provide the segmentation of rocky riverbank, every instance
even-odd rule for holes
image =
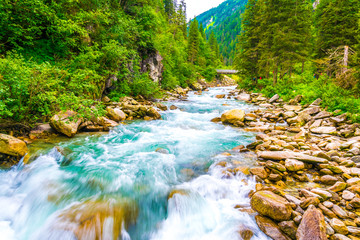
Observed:
[[[245,167],[229,168],[227,163],[219,163],[224,169],[224,177],[240,172],[254,176],[258,183],[255,192],[250,194],[252,209],[259,213],[255,218],[260,229],[272,239],[295,239],[306,240],[313,239],[354,240],[360,238],[360,133],[359,124],[355,124],[348,120],[346,114],[336,116],[320,108],[321,99],[317,99],[309,106],[300,106],[301,97],[299,96],[287,103],[283,101],[276,95],[270,99],[256,93],[250,93],[240,90],[235,90],[225,97],[232,97],[242,101],[259,105],[260,109],[246,114],[242,109],[235,109],[225,113],[212,121],[240,127],[247,131],[259,132],[255,142],[247,146],[238,146],[233,150],[253,153],[257,159],[257,166],[249,168]]]

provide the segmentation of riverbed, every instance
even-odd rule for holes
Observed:
[[[256,182],[252,177],[239,173],[232,176],[224,174],[224,166],[218,162],[226,162],[230,165],[254,166],[256,159],[248,155],[230,150],[239,145],[247,145],[255,140],[255,133],[247,132],[240,129],[211,122],[213,118],[218,117],[227,110],[239,108],[249,112],[258,107],[232,99],[218,99],[214,96],[232,91],[233,87],[212,88],[198,96],[192,91],[186,101],[164,102],[166,106],[176,105],[179,109],[160,112],[163,120],[149,121],[135,121],[120,125],[106,134],[81,134],[70,140],[64,139],[38,150],[38,157],[28,165],[18,165],[9,170],[0,170],[0,239],[59,239],[72,240],[79,236],[79,232],[74,229],[74,220],[65,219],[70,210],[77,209],[76,213],[90,202],[95,210],[99,203],[120,202],[127,213],[135,216],[134,221],[116,226],[118,215],[109,215],[101,228],[102,239],[113,239],[115,228],[121,229],[121,239],[141,240],[146,239],[163,240],[206,239],[241,239],[239,232],[243,229],[249,230],[254,234],[251,239],[269,239],[258,229],[253,215],[236,208],[249,209],[249,192],[255,189]],[[88,239],[93,239],[97,232],[87,225]],[[65,157],[59,153],[57,146],[66,151]],[[32,147],[39,149],[42,145],[38,143]]]

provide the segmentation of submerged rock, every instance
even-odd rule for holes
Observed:
[[[135,223],[138,214],[138,210],[136,204],[130,201],[118,199],[110,199],[108,200],[91,200],[72,205],[70,208],[64,210],[58,217],[54,227],[56,229],[68,231],[72,232],[78,240],[87,240],[108,239],[117,240],[121,235],[121,231],[122,227],[127,228],[131,224]]]
[[[289,202],[284,198],[269,191],[259,191],[254,194],[251,199],[251,207],[256,211],[265,216],[267,216],[275,220],[280,221],[285,221],[290,219],[291,217],[292,209]]]

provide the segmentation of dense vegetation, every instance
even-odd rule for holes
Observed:
[[[305,96],[305,104],[319,97],[323,99],[323,104],[331,110],[338,109],[354,113],[353,119],[360,120],[358,116],[360,109],[359,90],[360,90],[358,69],[359,63],[359,23],[358,19],[360,7],[358,0],[343,1],[339,0],[321,0],[319,5],[314,5],[312,0],[249,0],[242,18],[242,30],[238,39],[237,52],[234,66],[239,70],[242,79],[241,86],[247,88],[260,90],[269,96],[278,92],[283,98],[288,99],[300,94]]]
[[[200,23],[204,25],[205,31],[207,36],[210,37],[213,33],[219,43],[219,50],[223,58],[224,63],[229,66],[232,65],[234,57],[235,57],[236,41],[237,36],[241,33],[241,15],[245,9],[246,4],[248,0],[228,0],[221,4],[217,7],[210,10],[198,16],[197,19]]]
[[[208,43],[199,26],[193,24],[188,38],[186,18],[186,6],[183,0],[178,4],[173,0],[62,0],[53,1],[41,0],[24,0],[20,1],[6,0],[0,2],[0,119],[22,122],[46,121],[53,113],[59,110],[72,109],[83,114],[102,114],[101,98],[105,95],[116,101],[123,95],[140,95],[151,97],[159,93],[161,89],[171,89],[177,86],[185,87],[191,82],[202,76],[210,80],[215,76],[214,69],[219,64],[217,51]],[[164,70],[159,82],[153,81],[141,66],[143,62],[154,57],[158,52],[163,57]]]

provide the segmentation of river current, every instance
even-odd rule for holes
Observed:
[[[20,164],[8,170],[0,170],[0,240],[31,240],[46,239],[73,240],[80,234],[83,239],[95,239],[95,235],[101,232],[99,239],[113,239],[117,231],[121,231],[119,239],[145,240],[149,239],[158,240],[224,240],[241,239],[239,230],[246,228],[253,232],[253,240],[268,239],[258,228],[253,216],[244,211],[240,211],[234,206],[249,207],[248,193],[255,188],[255,179],[240,173],[233,176],[224,177],[224,168],[217,163],[223,161],[250,166],[256,161],[247,155],[230,151],[234,147],[251,143],[255,138],[255,134],[238,129],[209,121],[230,109],[239,108],[249,112],[257,107],[232,99],[217,99],[215,95],[227,93],[234,88],[225,88],[212,88],[201,95],[190,93],[187,101],[165,102],[166,106],[175,105],[180,109],[161,112],[163,120],[153,121],[136,121],[116,127],[106,135],[80,135],[72,139],[55,144],[68,152],[66,158],[53,147],[40,155],[31,163],[25,166]],[[96,223],[87,222],[80,232],[74,224],[80,212],[102,210],[109,201],[114,207],[122,210],[105,210],[106,216]],[[72,209],[76,209],[72,220],[69,213]],[[169,193],[175,190],[178,192],[169,199]],[[230,152],[231,156],[220,154],[225,151]],[[125,216],[132,215],[132,222]]]

